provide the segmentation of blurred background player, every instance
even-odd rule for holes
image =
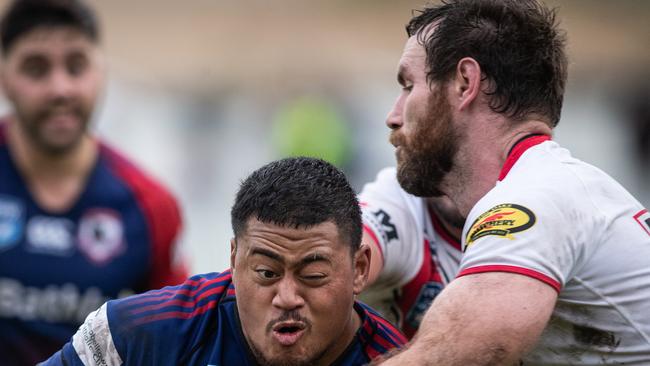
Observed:
[[[224,272],[195,276],[181,285],[109,302],[90,315],[69,344],[47,361],[46,365],[207,365],[364,365],[379,355],[404,344],[405,338],[392,325],[355,299],[367,280],[370,250],[361,244],[362,227],[361,214],[356,196],[343,173],[323,160],[308,158],[290,158],[270,163],[255,171],[241,184],[231,211],[231,220],[234,237],[231,241],[231,269]]]
[[[457,275],[462,253],[460,243],[461,232],[465,221],[451,201],[446,196],[425,198],[417,197],[408,193],[401,188],[397,180],[395,168],[385,168],[378,173],[376,180],[364,186],[359,196],[364,222],[363,243],[371,248],[371,262],[368,285],[359,298],[380,312],[395,324],[411,339],[418,328],[422,317],[440,291]]]
[[[3,89],[13,108],[13,113],[0,121],[0,365],[32,365],[48,356],[68,340],[89,313],[109,298],[181,282],[187,273],[173,261],[173,250],[182,223],[175,199],[161,186],[116,152],[88,133],[88,127],[104,82],[104,67],[99,46],[99,32],[94,12],[79,0],[19,0],[9,5],[0,22],[2,57],[0,76]]]

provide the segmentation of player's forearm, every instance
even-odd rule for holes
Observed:
[[[416,365],[447,365],[452,366],[479,365],[519,365],[520,354],[506,344],[502,344],[497,340],[481,343],[480,339],[473,339],[461,329],[449,329],[433,331],[436,321],[429,321],[425,316],[420,329],[420,337],[416,337],[412,344],[402,352],[384,362],[381,366]]]
[[[536,280],[523,276],[501,273],[485,273],[456,279],[438,296],[423,318],[418,333],[410,346],[405,351],[381,365],[443,365],[447,366],[484,365],[516,365],[526,352],[532,348],[548,321],[557,295],[552,288]]]

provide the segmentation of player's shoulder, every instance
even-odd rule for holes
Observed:
[[[593,166],[573,157],[569,150],[562,147],[555,141],[549,140],[529,147],[517,156],[509,156],[501,172],[499,179],[499,185],[505,186],[508,191],[517,192],[521,191],[532,192],[540,191],[544,193],[551,193],[556,196],[571,198],[576,191],[584,190],[584,179],[590,179],[594,176],[599,176],[603,173]]]
[[[355,309],[363,315],[363,320],[359,335],[359,338],[365,353],[370,360],[393,349],[401,347],[407,343],[406,337],[391,323],[384,318],[374,310],[368,306],[360,302],[355,302]]]
[[[121,299],[109,302],[108,312],[110,317],[117,322],[134,326],[162,323],[169,321],[174,322],[199,318],[212,309],[218,306],[221,301],[227,297],[235,294],[230,270],[219,273],[212,273],[196,275],[189,278],[181,284],[174,286],[170,286]]]
[[[206,341],[215,328],[219,326],[219,304],[235,294],[230,271],[219,273],[212,273],[193,276],[180,285],[167,287],[122,299],[109,301],[105,306],[106,322],[90,321],[109,328],[110,340],[119,354],[125,362],[136,359],[144,354],[159,355],[163,353],[169,356],[169,360],[177,360]],[[102,330],[95,327],[95,332]]]
[[[546,140],[531,146],[525,146],[519,154],[511,153],[502,170],[497,185],[481,199],[482,203],[493,205],[517,201],[524,202],[543,210],[547,208],[551,209],[569,204],[576,209],[592,209],[586,197],[590,195],[585,182],[600,174],[596,168],[571,156],[570,152],[552,140]]]
[[[110,170],[128,186],[133,190],[138,199],[144,200],[155,205],[158,210],[165,207],[176,209],[177,204],[175,198],[168,188],[140,167],[120,151],[104,142],[99,140],[100,155],[102,160],[105,161]]]

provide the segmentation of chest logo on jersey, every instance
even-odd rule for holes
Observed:
[[[94,209],[86,212],[81,219],[78,230],[79,246],[79,250],[89,259],[97,265],[103,265],[107,263],[126,249],[124,237],[124,232],[122,220],[117,212],[107,209]]]
[[[494,207],[482,214],[475,220],[467,234],[466,239],[466,244],[464,250],[471,246],[475,241],[483,237],[491,235],[501,236],[510,239],[514,239],[512,234],[526,230],[535,224],[536,218],[533,212],[527,208],[516,204],[501,204]]]
[[[74,242],[73,237],[74,223],[69,219],[60,217],[42,216],[34,216],[27,222],[26,241],[26,247],[29,252],[59,256],[71,256],[74,252]]]
[[[0,251],[8,249],[18,243],[22,235],[24,228],[24,208],[20,201],[8,196],[0,196]]]

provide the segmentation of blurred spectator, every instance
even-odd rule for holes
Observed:
[[[350,159],[351,143],[351,134],[349,125],[335,106],[320,99],[306,97],[290,101],[281,108],[275,119],[273,129],[273,141],[276,148],[282,157],[295,156],[304,156],[321,158],[340,168],[344,168]]]
[[[0,23],[2,58],[0,69],[2,87],[14,111],[0,123],[0,365],[32,365],[44,359],[67,342],[88,314],[109,298],[180,282],[187,275],[180,262],[174,260],[175,241],[182,225],[176,201],[165,189],[122,156],[88,132],[89,121],[104,83],[103,57],[99,47],[99,31],[93,11],[78,0],[17,0],[10,4]]]

